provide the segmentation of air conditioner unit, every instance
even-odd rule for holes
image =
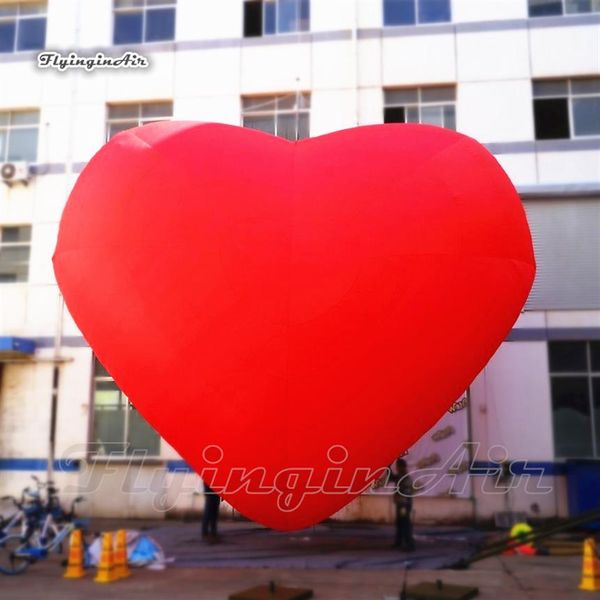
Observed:
[[[10,186],[14,184],[20,182],[27,184],[30,177],[28,162],[23,161],[17,161],[11,162],[0,163],[0,177],[4,183]]]

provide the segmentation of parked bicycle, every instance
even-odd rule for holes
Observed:
[[[63,543],[73,530],[83,526],[84,522],[75,517],[75,506],[84,499],[80,496],[72,501],[70,510],[66,511],[62,508],[58,495],[58,491],[53,482],[42,482],[33,475],[38,490],[24,489],[19,500],[9,495],[2,499],[12,501],[17,510],[13,515],[4,521],[0,528],[0,574],[15,575],[23,572],[34,562],[47,557],[50,552],[55,551],[62,553]],[[42,495],[45,490],[45,501]]]

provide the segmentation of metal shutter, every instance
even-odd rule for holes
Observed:
[[[526,308],[531,310],[550,309],[600,309],[600,198],[578,199],[569,198],[548,200],[531,199],[524,202],[532,234],[537,264],[537,275]]]

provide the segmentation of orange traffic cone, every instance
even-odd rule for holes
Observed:
[[[126,532],[123,528],[117,531],[116,538],[116,545],[114,553],[114,577],[117,579],[125,578],[131,575],[128,565],[126,537]]]
[[[597,554],[596,545],[594,538],[588,538],[584,540],[583,553],[582,578],[579,587],[580,590],[595,591],[600,590],[600,561]]]
[[[71,579],[81,578],[85,576],[84,563],[84,557],[82,539],[82,533],[80,529],[74,529],[70,535],[69,544],[69,550],[67,567],[64,574],[64,578]]]
[[[115,581],[113,562],[113,545],[112,534],[108,532],[103,533],[100,557],[97,574],[93,581],[100,583],[107,583]]]

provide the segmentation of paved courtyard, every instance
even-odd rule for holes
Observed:
[[[361,527],[321,526],[297,533],[277,534],[249,524],[228,523],[223,526],[223,543],[212,546],[204,544],[197,539],[198,524],[164,523],[159,527],[150,523],[146,530],[163,545],[166,555],[174,559],[163,572],[136,568],[129,579],[102,585],[93,583],[93,573],[81,580],[69,581],[63,579],[60,558],[56,556],[33,565],[25,575],[14,577],[0,577],[0,598],[10,600],[41,598],[45,600],[81,599],[90,600],[110,598],[155,600],[162,599],[226,600],[232,592],[271,581],[281,585],[313,588],[315,600],[391,600],[398,597],[406,567],[408,584],[441,579],[445,582],[478,586],[481,600],[576,600],[600,597],[600,593],[580,592],[577,588],[580,578],[581,558],[576,556],[496,557],[484,560],[463,571],[431,568],[466,552],[477,534],[466,530],[438,529],[416,531],[420,549],[413,555],[402,554],[390,548],[390,528],[373,526]],[[123,524],[93,523],[104,528]],[[128,527],[142,524],[126,523]]]

